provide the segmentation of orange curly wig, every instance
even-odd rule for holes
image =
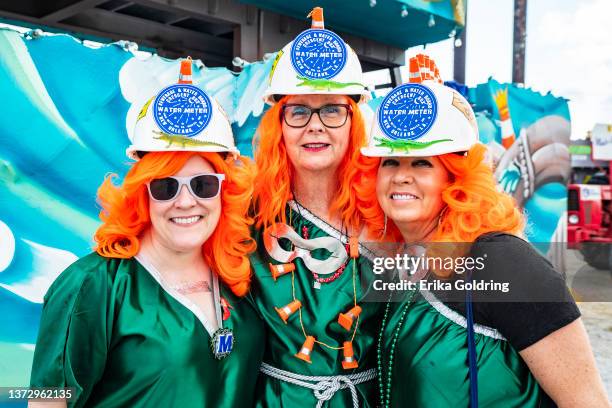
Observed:
[[[288,158],[282,134],[281,119],[281,110],[289,97],[285,96],[265,113],[258,128],[257,136],[254,140],[255,161],[257,166],[257,175],[254,188],[253,202],[256,213],[255,222],[257,227],[266,229],[275,222],[286,223],[285,207],[287,203],[292,197],[292,183],[294,170]],[[352,233],[356,233],[362,224],[361,216],[356,206],[357,200],[357,193],[354,186],[350,181],[356,177],[357,170],[353,165],[360,155],[360,149],[366,142],[364,120],[358,105],[351,98],[346,98],[352,109],[352,119],[347,153],[339,165],[337,179],[339,180],[338,193],[330,207],[331,214],[339,216]]]
[[[149,211],[149,195],[145,184],[153,179],[166,177],[177,173],[192,156],[199,155],[210,163],[216,172],[225,174],[221,195],[222,210],[218,225],[212,235],[204,244],[202,249],[205,260],[236,295],[243,296],[248,292],[251,276],[248,254],[255,250],[256,244],[250,236],[249,227],[254,222],[248,215],[248,211],[252,188],[253,166],[251,161],[242,157],[233,165],[216,153],[184,152],[150,152],[133,165],[126,175],[122,185],[117,186],[112,183],[117,174],[111,174],[107,176],[98,191],[98,201],[102,207],[100,218],[103,223],[95,233],[96,252],[105,257],[128,258],[135,256],[139,250],[141,233],[151,226]]]
[[[499,191],[493,175],[493,170],[485,159],[486,147],[480,143],[471,148],[465,156],[451,153],[437,156],[451,176],[453,183],[442,192],[442,199],[447,207],[434,234],[432,242],[474,242],[479,236],[489,232],[503,232],[516,235],[522,234],[525,223],[523,214],[517,207],[512,197],[505,193]],[[376,193],[376,178],[381,158],[376,158],[361,156],[355,163],[358,173],[355,179],[358,195],[357,207],[366,223],[370,239],[380,240],[384,229],[384,214],[378,203]],[[404,240],[394,223],[388,219],[387,232],[384,241],[400,242]]]

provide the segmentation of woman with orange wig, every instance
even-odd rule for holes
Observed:
[[[578,310],[559,274],[522,237],[524,218],[512,199],[497,188],[484,146],[478,143],[478,131],[471,106],[460,94],[436,81],[404,84],[394,89],[385,97],[377,111],[369,142],[358,162],[359,207],[373,239],[403,243],[397,247],[413,255],[412,269],[400,263],[395,265],[400,274],[392,282],[402,295],[398,299],[389,294],[377,343],[379,396],[381,407],[511,407],[575,406],[608,407],[605,394]]]
[[[248,406],[252,401],[263,348],[263,326],[251,304],[244,299],[250,287],[250,265],[247,255],[256,248],[248,230],[253,220],[247,215],[252,191],[252,163],[238,156],[229,123],[218,104],[185,77],[192,71],[189,58],[181,64],[182,82],[165,88],[145,103],[138,117],[128,155],[135,160],[119,187],[113,183],[114,175],[108,176],[98,191],[102,223],[95,235],[95,252],[75,262],[57,278],[46,295],[39,335],[35,350],[31,387],[65,387],[67,400],[57,406],[172,407],[229,407]],[[47,402],[31,402],[30,406],[48,407]]]
[[[357,103],[370,95],[362,84],[361,66],[354,51],[336,34],[323,28],[322,8],[315,8],[312,13],[312,28],[301,33],[278,54],[266,93],[267,100],[272,106],[263,117],[258,130],[259,139],[254,151],[258,174],[255,182],[254,197],[258,250],[251,258],[255,278],[252,291],[255,304],[267,326],[267,339],[258,390],[257,407],[321,407],[358,407],[375,405],[375,358],[373,346],[379,322],[376,315],[380,308],[376,303],[364,303],[362,276],[371,276],[371,268],[360,254],[364,249],[357,241],[362,226],[355,205],[355,191],[348,181],[356,170],[350,164],[365,143],[364,123]]]

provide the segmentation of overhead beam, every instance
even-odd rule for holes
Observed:
[[[59,22],[65,19],[80,13],[94,7],[107,1],[108,0],[82,0],[65,7],[57,10],[42,17],[41,16],[41,20],[45,22],[52,23]]]
[[[237,0],[130,0],[130,4],[166,11],[174,15],[169,22],[159,23],[118,12],[98,8],[105,0],[81,0],[73,5],[48,14],[43,19],[0,11],[10,19],[26,21],[32,24],[50,28],[54,33],[60,30],[69,32],[77,37],[98,40],[104,39],[133,41],[145,47],[160,49],[167,53],[173,52],[182,53],[189,52],[193,57],[205,55],[218,61],[226,61],[221,64],[228,66],[233,56],[239,56],[248,61],[260,60],[266,53],[277,51],[294,38],[299,32],[308,27],[307,21],[298,20],[267,11],[261,11],[253,5],[241,3]],[[352,47],[364,63],[373,67],[391,67],[404,64],[404,50],[359,37],[338,32]],[[180,24],[182,16],[211,23],[210,33],[200,32],[167,24]],[[233,40],[217,37],[213,34],[225,33],[225,27],[234,24]]]
[[[111,9],[110,11],[116,12],[128,7],[132,6],[135,3],[131,2],[128,2],[124,4]]]
[[[136,41],[147,41],[161,48],[180,51],[186,48],[197,50],[209,54],[213,54],[231,59],[233,46],[232,40],[215,37],[210,35],[137,18],[130,16],[118,14],[99,9],[90,9],[63,21],[64,23],[78,27],[87,27],[94,30],[106,32],[117,38],[132,38]]]
[[[145,6],[176,13],[181,12],[196,18],[213,23],[229,23],[240,24],[245,22],[246,16],[246,5],[238,3],[234,0],[217,0],[216,4],[211,3],[211,8],[206,0],[181,0],[169,6],[168,0],[133,0],[133,3]]]

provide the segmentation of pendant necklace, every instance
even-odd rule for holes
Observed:
[[[211,351],[216,359],[220,360],[228,356],[233,350],[235,340],[234,337],[233,332],[231,329],[220,327],[212,336],[210,342]]]
[[[210,341],[210,347],[214,357],[218,360],[223,359],[230,355],[234,348],[236,340],[232,329],[223,327],[223,318],[221,310],[223,300],[220,294],[219,282],[219,278],[217,277],[214,282],[213,300],[215,308],[216,317],[219,327],[212,335]],[[215,273],[212,270],[211,268],[211,273]]]

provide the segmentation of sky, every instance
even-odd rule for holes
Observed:
[[[584,138],[597,122],[612,124],[612,0],[529,0],[527,12],[527,37],[525,65],[525,86],[543,93],[550,92],[554,95],[568,98],[572,124],[572,139]],[[511,82],[512,74],[513,8],[514,0],[468,0],[466,66],[466,82],[470,87],[485,82],[491,76],[501,82]],[[440,68],[443,79],[453,78],[453,39],[426,46],[425,52],[433,57]],[[408,50],[408,56],[424,51],[422,47],[415,47]]]

